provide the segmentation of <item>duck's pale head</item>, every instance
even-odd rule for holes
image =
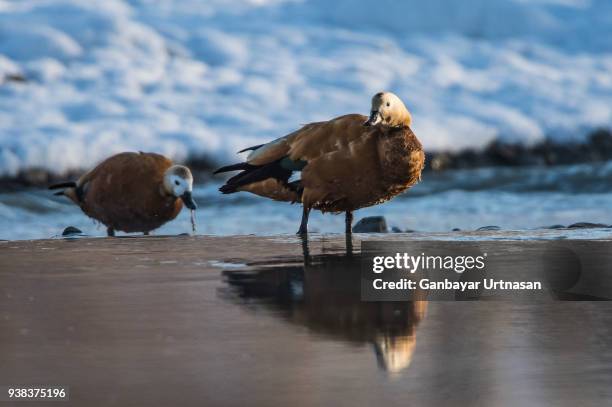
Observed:
[[[395,336],[384,334],[377,337],[374,342],[374,348],[379,366],[389,373],[397,373],[405,369],[410,366],[415,348],[416,338],[414,334],[402,336],[403,335]]]
[[[188,208],[194,210],[198,207],[192,197],[193,179],[191,172],[187,167],[180,165],[173,165],[164,172],[163,185],[164,190],[167,194],[181,199]]]
[[[410,126],[411,122],[411,116],[407,108],[398,96],[390,92],[379,92],[372,97],[371,109],[369,119],[363,124],[367,126],[372,126],[380,124],[392,127],[403,127]]]

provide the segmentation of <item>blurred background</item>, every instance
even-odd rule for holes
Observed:
[[[587,222],[609,225],[612,191],[612,2],[605,0],[415,0],[307,1],[285,0],[14,0],[0,0],[0,239],[50,238],[71,224],[94,236],[105,232],[64,199],[52,197],[44,188],[49,182],[74,177],[111,154],[129,150],[155,151],[196,168],[200,234],[294,233],[298,226],[300,208],[247,195],[220,196],[216,190],[222,179],[210,179],[210,168],[242,159],[234,151],[284,135],[303,124],[353,112],[367,114],[371,95],[385,89],[399,94],[413,114],[414,130],[428,152],[428,167],[421,184],[392,202],[357,212],[357,216],[384,215],[395,230],[446,231],[496,225],[504,229],[529,229]],[[311,223],[313,231],[342,232],[343,217],[315,214]],[[189,232],[187,213],[158,233]]]

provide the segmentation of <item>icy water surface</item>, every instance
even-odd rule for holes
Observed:
[[[0,350],[0,383],[52,383],[70,386],[73,405],[323,405],[472,405],[493,406],[534,405],[601,405],[612,396],[612,345],[612,302],[419,302],[376,303],[359,301],[358,250],[347,254],[343,237],[313,237],[308,247],[309,258],[303,256],[304,245],[293,237],[166,237],[58,240],[0,243]],[[394,235],[394,239],[410,239],[409,235]]]
[[[501,168],[425,173],[421,183],[403,195],[382,205],[357,211],[356,220],[365,216],[384,215],[390,227],[427,232],[448,232],[455,228],[474,230],[483,226],[495,225],[505,229],[527,230],[556,225],[568,225],[584,221],[611,225],[612,221],[609,211],[612,206],[612,163],[600,163],[551,168]],[[220,235],[249,234],[268,235],[294,233],[299,225],[301,210],[299,206],[276,202],[245,193],[222,195],[218,192],[218,182],[196,185],[195,198],[200,206],[197,212],[198,233]],[[0,193],[0,239],[36,239],[57,236],[66,226],[76,226],[88,235],[105,236],[105,229],[86,217],[64,197],[55,197],[48,190],[27,190],[22,192]],[[325,233],[343,231],[344,217],[312,213],[310,223],[311,231]],[[177,219],[158,230],[156,234],[177,234],[191,232],[189,213],[184,210]]]

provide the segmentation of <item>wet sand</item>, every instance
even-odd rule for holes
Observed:
[[[308,248],[312,261],[304,262],[302,242],[294,237],[154,237],[0,242],[0,384],[54,384],[70,386],[70,405],[297,405],[604,405],[612,398],[612,302],[545,302],[534,304],[498,302],[361,303],[358,293],[359,273],[354,258],[346,254],[344,237],[312,237]],[[415,238],[407,235],[388,235],[394,239]]]

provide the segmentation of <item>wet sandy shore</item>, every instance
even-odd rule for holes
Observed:
[[[133,238],[0,242],[0,384],[56,384],[69,386],[72,405],[291,405],[603,405],[612,398],[612,344],[612,307],[609,302],[548,302],[537,304],[499,302],[361,303],[355,278],[359,270],[350,270],[343,237],[314,237],[307,248],[316,261],[304,263],[302,242],[294,237],[159,237]]]

